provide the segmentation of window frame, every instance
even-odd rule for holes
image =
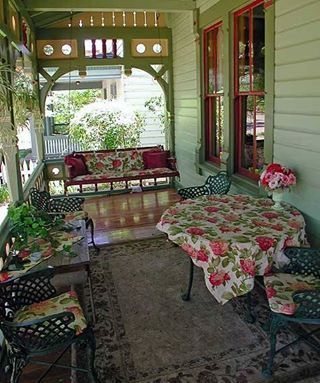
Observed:
[[[256,105],[256,98],[262,95],[266,101],[266,84],[265,82],[263,91],[257,91],[253,90],[253,57],[252,53],[253,45],[253,9],[258,6],[263,5],[266,9],[266,4],[264,0],[256,0],[234,12],[233,17],[234,38],[233,39],[233,52],[234,80],[233,84],[234,94],[234,112],[235,134],[235,169],[237,173],[255,181],[259,180],[259,175],[241,166],[243,149],[242,130],[242,125],[241,123],[242,119],[241,98],[244,96],[251,96],[255,97],[254,105]],[[239,91],[239,64],[238,59],[239,55],[238,26],[238,17],[249,11],[250,16],[249,21],[250,25],[249,34],[250,47],[249,58],[249,91]],[[253,147],[254,163],[256,159],[257,147],[257,142],[255,134],[256,128],[256,110],[255,108],[254,119],[254,138]],[[266,73],[266,60],[264,63],[265,75]],[[266,33],[264,38],[265,46],[266,44]],[[264,133],[266,130],[266,121],[264,127]],[[264,146],[264,156],[265,154],[265,144]],[[266,81],[266,75],[264,79]]]
[[[222,92],[208,92],[209,81],[208,74],[209,60],[207,48],[208,38],[208,34],[213,31],[223,27],[223,21],[219,20],[202,30],[203,46],[203,50],[202,54],[203,60],[203,113],[205,148],[205,160],[219,166],[221,162],[220,156],[214,156],[213,154],[217,149],[213,143],[217,141],[217,128],[213,129],[212,119],[212,115],[215,111],[215,109],[212,105],[213,101],[218,99],[220,109],[221,101],[224,97],[224,84],[223,67],[222,70]],[[214,79],[216,84],[215,89],[217,89],[217,67],[218,58],[216,54],[214,54]],[[219,119],[221,122],[223,115],[223,110],[219,110]],[[220,129],[223,130],[223,123]],[[216,43],[214,46],[216,53]],[[221,142],[221,150],[222,148],[223,142]]]

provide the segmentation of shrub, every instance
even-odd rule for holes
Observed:
[[[71,121],[70,128],[70,136],[75,140],[82,144],[85,150],[112,149],[131,147],[137,147],[140,143],[140,136],[144,129],[145,121],[144,117],[139,113],[132,110],[130,106],[125,103],[117,101],[110,101],[102,100],[90,104],[83,107]]]

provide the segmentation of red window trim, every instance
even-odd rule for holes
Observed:
[[[237,173],[256,181],[260,177],[241,166],[242,152],[242,128],[240,124],[242,120],[240,104],[241,96],[251,95],[254,96],[265,96],[265,91],[254,91],[252,84],[252,53],[249,54],[249,77],[250,91],[239,91],[238,61],[236,58],[238,57],[238,37],[237,18],[248,11],[250,15],[250,23],[254,22],[253,21],[252,13],[254,8],[264,3],[264,7],[269,6],[270,1],[260,0],[256,0],[244,7],[234,13],[234,45],[233,49],[234,59],[234,94],[235,100],[234,104],[235,112],[235,121],[239,122],[235,124],[236,130],[236,148],[237,152],[235,158],[235,166]],[[255,137],[256,125],[254,120],[254,158],[255,158],[257,150]],[[252,34],[253,30],[252,23],[249,31],[250,35],[250,41],[252,41]]]
[[[212,138],[212,130],[209,125],[212,120],[211,116],[212,108],[208,109],[208,103],[210,98],[214,98],[223,97],[225,93],[219,93],[215,92],[211,93],[208,92],[208,58],[207,51],[203,50],[204,74],[204,95],[203,99],[204,103],[205,137],[205,157],[207,161],[212,162],[218,165],[221,163],[220,157],[214,156],[212,154],[213,150],[212,143],[213,136]],[[207,47],[207,39],[208,33],[215,29],[222,27],[223,23],[222,21],[219,21],[208,27],[203,30],[203,45],[204,49],[208,48]],[[217,78],[216,73],[214,77],[215,83],[215,89],[217,89]],[[214,54],[215,60],[217,60],[217,56],[218,55]],[[217,67],[217,61],[214,66]]]

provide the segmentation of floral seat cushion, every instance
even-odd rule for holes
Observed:
[[[76,211],[72,212],[63,213],[65,214],[64,219],[65,222],[70,222],[74,220],[84,220],[88,218],[88,213],[85,211]]]
[[[269,303],[270,309],[274,312],[293,316],[298,306],[293,300],[292,296],[294,292],[306,290],[320,290],[320,279],[310,276],[297,275],[281,273],[277,273],[264,277],[264,282]]]
[[[73,290],[68,292],[44,301],[26,306],[17,311],[14,317],[14,323],[31,321],[36,319],[40,319],[44,317],[53,315],[58,314],[64,312],[69,312],[73,313],[75,318],[74,321],[69,324],[69,328],[75,329],[77,335],[81,334],[85,330],[87,326],[87,322],[84,315],[76,294]]]

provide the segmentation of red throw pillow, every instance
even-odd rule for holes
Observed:
[[[162,168],[168,167],[167,166],[167,160],[169,156],[169,152],[167,151],[160,151],[158,152],[152,152],[147,155],[147,169]]]
[[[144,169],[148,169],[148,160],[147,160],[150,153],[157,153],[163,151],[159,148],[155,148],[155,149],[146,150],[142,152],[142,156],[144,165]]]
[[[70,165],[69,172],[70,178],[74,178],[81,175],[85,175],[88,174],[87,168],[82,158],[77,156],[78,157],[69,157],[66,163],[69,167]]]

